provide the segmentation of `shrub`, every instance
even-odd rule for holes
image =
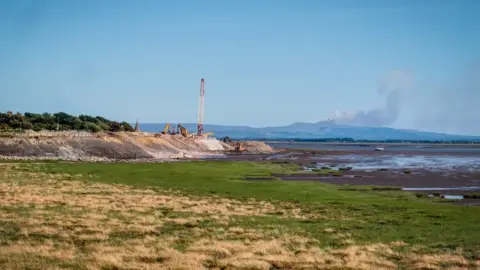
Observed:
[[[34,125],[32,129],[35,131],[40,131],[46,129],[45,126],[45,125],[38,123]]]
[[[130,124],[126,122],[123,122],[121,123],[124,128],[125,131],[130,132],[134,132],[135,130]]]
[[[86,124],[87,130],[91,131],[92,132],[99,132],[103,130],[97,125],[93,123],[90,122]]]

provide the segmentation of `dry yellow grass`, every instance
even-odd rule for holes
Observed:
[[[320,249],[316,240],[293,235],[283,235],[279,232],[261,230],[228,225],[237,216],[261,216],[268,213],[282,211],[282,217],[304,219],[310,218],[292,205],[285,209],[279,209],[271,203],[252,200],[245,202],[216,197],[189,197],[170,191],[162,192],[119,185],[91,184],[67,179],[67,175],[53,175],[16,171],[13,164],[0,164],[0,206],[1,229],[9,234],[0,247],[0,268],[5,269],[23,269],[27,268],[54,269],[65,267],[84,267],[91,269],[269,269],[331,269],[340,268],[363,269],[396,269],[398,261],[410,269],[436,269],[442,267],[453,269],[467,269],[470,263],[460,254],[425,255],[413,253],[399,253],[394,247],[406,245],[402,242],[368,245],[351,245],[343,249]],[[334,228],[326,228],[325,233],[332,234],[345,244],[352,240],[350,235],[337,233]]]
[[[55,179],[44,180],[42,185],[34,184],[19,185],[15,183],[0,183],[0,189],[6,194],[0,198],[0,203],[7,205],[23,205],[34,204],[40,207],[48,205],[61,203],[68,206],[85,208],[100,211],[143,212],[154,211],[160,207],[169,209],[173,211],[186,212],[198,214],[208,214],[220,217],[239,216],[259,216],[278,211],[273,204],[264,202],[252,202],[247,204],[231,199],[203,198],[194,198],[186,196],[163,194],[148,190],[141,190],[119,185],[87,184],[77,181],[59,181]],[[291,218],[306,218],[298,208],[288,210],[282,210],[283,216]]]

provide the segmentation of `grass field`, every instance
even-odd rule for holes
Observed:
[[[480,265],[480,208],[453,205],[430,199],[418,198],[412,193],[388,190],[376,190],[371,187],[346,187],[309,182],[270,180],[263,181],[243,180],[247,177],[268,179],[272,173],[290,173],[296,169],[294,165],[282,164],[243,162],[208,162],[204,161],[151,164],[25,163],[0,163],[0,269],[272,269],[478,269]]]

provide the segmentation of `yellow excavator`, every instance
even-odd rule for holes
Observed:
[[[185,137],[191,137],[194,135],[190,133],[189,133],[187,129],[180,124],[178,124],[178,128],[177,131]]]
[[[234,142],[229,138],[231,137],[226,136],[225,138],[224,136],[223,142],[230,145],[230,146],[234,147],[234,151],[238,152],[242,152],[246,150],[246,147],[240,142]]]
[[[170,123],[167,123],[162,132],[162,134],[169,134]]]
[[[171,127],[170,123],[167,123],[164,128],[161,134],[165,135],[166,134],[172,134],[170,135],[178,134],[178,133],[185,137],[192,137],[196,134],[190,133],[189,133],[187,129],[180,124],[178,124],[177,132],[175,132],[175,128],[173,126],[173,131],[170,131],[170,127]],[[212,136],[213,134],[213,132],[208,132],[201,135],[204,137]]]

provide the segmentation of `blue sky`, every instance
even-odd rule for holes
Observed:
[[[212,1],[121,1],[21,1],[0,1],[0,110],[40,112],[64,111],[73,114],[100,115],[117,120],[152,122],[196,122],[200,79],[205,77],[205,123],[259,126],[283,125],[299,121],[315,122],[326,118],[336,110],[368,111],[384,106],[386,97],[377,93],[381,79],[399,69],[412,78],[413,86],[403,92],[398,115],[388,126],[470,134],[480,132],[480,126],[474,128],[457,119],[480,119],[480,105],[466,110],[465,102],[471,104],[472,96],[452,94],[461,91],[471,93],[480,100],[480,84],[464,81],[470,70],[477,67],[480,60],[480,1],[307,1]],[[450,113],[451,95],[457,96],[457,109]],[[446,125],[443,115],[449,115],[451,119]]]

